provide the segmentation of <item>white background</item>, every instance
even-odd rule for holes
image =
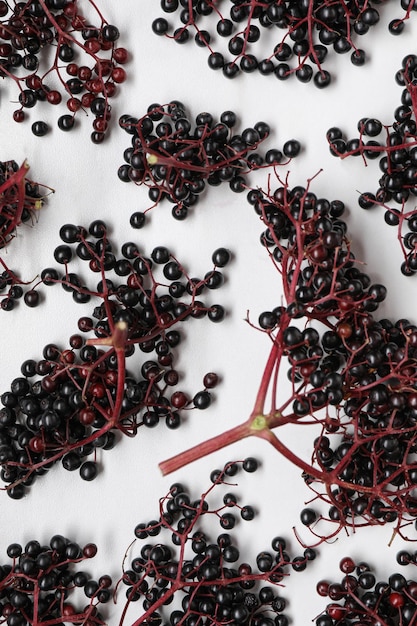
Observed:
[[[381,210],[366,212],[357,207],[357,191],[375,191],[378,175],[377,161],[364,168],[360,159],[337,160],[330,156],[324,135],[329,126],[338,125],[355,137],[358,119],[369,115],[391,124],[393,110],[400,104],[401,88],[394,83],[394,75],[406,53],[415,52],[417,26],[415,13],[402,36],[393,38],[386,29],[389,21],[400,14],[400,7],[381,7],[381,22],[358,43],[368,51],[368,63],[363,68],[352,67],[347,54],[328,59],[324,66],[335,74],[331,87],[321,91],[312,86],[250,73],[230,82],[208,68],[206,51],[190,43],[184,47],[152,35],[150,22],[161,14],[158,2],[149,0],[99,1],[99,5],[109,22],[117,25],[122,33],[120,44],[130,49],[129,78],[113,101],[113,128],[105,143],[97,147],[89,141],[91,117],[83,119],[75,132],[63,133],[56,128],[44,138],[34,138],[27,123],[18,126],[12,120],[17,91],[3,80],[0,85],[0,159],[29,160],[32,178],[55,189],[34,227],[23,226],[3,258],[30,281],[46,266],[54,265],[53,248],[59,244],[58,229],[66,222],[86,225],[97,217],[109,222],[114,242],[133,240],[148,254],[157,244],[167,245],[195,276],[211,269],[211,252],[222,245],[233,250],[234,261],[225,271],[227,283],[213,298],[226,306],[229,315],[222,325],[199,321],[183,326],[184,340],[177,366],[185,378],[181,386],[191,394],[200,389],[205,371],[217,371],[223,379],[207,412],[193,412],[179,431],[141,429],[136,439],[122,441],[113,451],[101,453],[102,470],[95,482],[87,483],[58,466],[38,481],[23,501],[14,501],[1,492],[0,563],[10,541],[47,540],[57,532],[82,543],[96,541],[100,553],[88,566],[93,576],[108,572],[117,579],[126,548],[132,540],[135,524],[157,516],[157,501],[175,479],[185,482],[196,496],[207,488],[209,472],[229,460],[252,455],[262,459],[261,471],[241,477],[242,502],[254,504],[260,512],[255,522],[240,524],[237,534],[245,558],[267,548],[274,534],[290,537],[294,554],[299,552],[291,527],[300,527],[299,512],[311,495],[300,480],[300,472],[261,441],[248,439],[163,479],[156,464],[175,453],[246,419],[251,411],[269,346],[267,339],[244,322],[248,309],[255,322],[260,312],[281,304],[280,280],[259,243],[261,224],[243,197],[223,188],[210,188],[186,222],[172,220],[169,203],[154,209],[145,230],[133,231],[128,224],[131,213],[149,207],[146,189],[120,183],[116,173],[131,138],[117,127],[117,119],[123,112],[140,117],[151,102],[183,101],[192,116],[207,109],[217,117],[228,108],[237,112],[242,129],[263,119],[274,129],[264,148],[279,147],[295,136],[303,143],[303,152],[290,166],[290,185],[302,184],[322,168],[312,188],[318,196],[343,199],[349,207],[347,219],[356,256],[364,261],[375,282],[384,282],[390,291],[380,316],[408,317],[415,323],[415,281],[399,274],[401,258],[394,230],[384,224]],[[34,311],[21,305],[11,313],[0,312],[0,392],[7,390],[12,379],[20,374],[20,364],[27,358],[41,358],[42,347],[50,341],[66,348],[68,337],[76,331],[78,316],[89,314],[90,306],[75,305],[69,295],[58,288],[43,290],[45,301]],[[315,584],[320,578],[340,579],[337,564],[343,554],[371,562],[382,579],[396,569],[395,553],[404,546],[397,538],[389,549],[390,528],[360,530],[353,536],[340,535],[337,541],[320,547],[320,558],[304,573],[291,576],[283,595],[291,600],[289,611],[296,626],[309,623],[325,606],[315,593]],[[30,122],[40,119],[52,121],[66,111],[48,107],[32,109]],[[296,435],[301,455],[311,453],[309,432]],[[116,624],[120,607],[111,608],[109,624]]]

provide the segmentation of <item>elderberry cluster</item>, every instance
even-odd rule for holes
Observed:
[[[68,112],[58,117],[58,127],[65,132],[74,128],[76,112],[87,109],[94,115],[91,138],[94,143],[101,143],[105,136],[111,115],[108,100],[114,96],[117,90],[117,85],[125,81],[126,73],[120,65],[126,63],[128,54],[125,48],[115,47],[120,35],[117,26],[107,23],[93,3],[88,0],[89,8],[94,11],[98,23],[94,24],[83,16],[79,9],[79,0],[31,0],[27,2],[7,2],[0,0],[0,76],[15,82],[19,89],[19,107],[12,116],[16,122],[22,122],[30,109],[34,108],[38,102],[46,102],[58,106],[64,98]],[[37,136],[45,136],[50,128],[46,121],[37,120],[32,123],[32,132]],[[54,76],[58,78],[55,82],[50,79]]]
[[[267,194],[258,189],[249,191],[247,200],[266,227],[261,234],[260,240],[279,267],[288,262],[285,274],[281,272],[288,301],[288,307],[278,307],[272,312],[263,312],[258,321],[263,329],[271,330],[277,327],[281,317],[285,313],[290,320],[312,315],[317,319],[335,316],[347,322],[349,315],[357,315],[360,311],[369,312],[376,310],[379,302],[385,299],[386,291],[382,285],[372,285],[370,277],[355,266],[355,258],[346,235],[347,225],[341,218],[346,210],[343,201],[320,198],[301,185],[292,189],[287,186],[281,186]],[[288,346],[300,344],[302,334],[286,329]],[[305,331],[305,337],[311,335],[312,346],[318,339],[318,333],[310,328]]]
[[[89,481],[96,477],[98,469],[95,459],[98,448],[109,450],[117,443],[116,431],[133,437],[141,426],[154,428],[162,419],[170,430],[181,425],[180,411],[193,408],[204,410],[212,403],[212,390],[218,383],[218,376],[211,371],[204,376],[202,389],[192,396],[177,388],[181,377],[175,366],[175,352],[182,340],[182,335],[174,326],[189,319],[206,318],[219,323],[226,313],[220,304],[206,305],[199,297],[204,291],[209,292],[220,287],[224,279],[220,268],[228,263],[231,254],[224,248],[218,248],[212,255],[213,267],[203,278],[189,277],[185,269],[165,246],[157,246],[147,258],[132,241],[122,244],[121,257],[117,257],[107,236],[106,223],[96,219],[88,228],[67,224],[59,230],[63,243],[55,249],[55,260],[66,267],[62,275],[54,267],[43,270],[41,276],[44,285],[61,284],[64,290],[71,293],[75,301],[87,305],[93,298],[99,303],[91,307],[91,316],[85,315],[78,320],[79,333],[71,335],[67,349],[51,344],[45,346],[41,360],[28,359],[22,364],[21,374],[0,397],[3,407],[0,411],[0,452],[1,478],[7,485],[8,494],[15,499],[21,498],[34,479],[60,460],[64,468],[71,471],[78,470],[83,479]],[[89,288],[79,274],[68,270],[73,256],[89,265],[89,269],[101,277],[95,288]],[[140,364],[133,373],[127,370],[127,360],[137,351],[144,353]]]
[[[15,235],[16,228],[21,224],[34,219],[34,213],[42,207],[45,196],[45,188],[38,183],[30,180],[26,177],[29,167],[26,162],[19,166],[14,160],[8,161],[0,162],[0,248],[4,247],[12,240]]]
[[[407,203],[413,201],[417,194],[417,131],[415,101],[415,95],[417,87],[417,55],[410,54],[402,59],[402,67],[396,74],[396,82],[403,87],[400,105],[394,110],[394,123],[384,126],[380,120],[373,118],[363,118],[356,124],[360,136],[347,140],[339,127],[328,129],[327,136],[332,154],[343,158],[347,156],[362,156],[366,163],[366,159],[379,159],[379,167],[382,174],[378,182],[378,187],[375,192],[364,192],[359,195],[358,201],[360,207],[367,210],[378,205],[384,209],[385,222],[389,225],[396,227],[404,259],[400,271],[407,276],[414,275],[417,271],[417,212],[415,208],[406,209]]]
[[[293,139],[286,142],[282,151],[270,148],[263,157],[257,150],[259,146],[270,134],[269,124],[259,122],[235,135],[233,130],[237,123],[237,116],[232,110],[221,113],[219,122],[215,122],[213,114],[201,111],[192,121],[187,113],[183,104],[175,100],[167,105],[152,104],[148,108],[147,114],[139,119],[126,115],[120,118],[120,126],[132,137],[131,146],[124,151],[125,163],[118,169],[118,176],[123,181],[149,186],[149,197],[155,205],[165,198],[174,204],[172,214],[178,220],[186,219],[189,208],[197,203],[207,184],[215,187],[226,182],[233,192],[242,192],[246,187],[246,176],[252,170],[281,163],[284,157],[288,160],[298,155],[300,148],[299,142]]]
[[[317,585],[317,593],[323,597],[329,597],[332,602],[328,604],[324,612],[315,620],[316,626],[334,626],[342,623],[348,626],[381,623],[387,626],[393,626],[397,624],[413,624],[417,615],[417,581],[405,578],[400,572],[393,572],[387,579],[378,581],[369,564],[365,562],[356,563],[349,557],[345,557],[340,562],[340,569],[344,576],[340,582],[329,582],[322,580]]]
[[[416,429],[417,375],[415,364],[417,341],[417,326],[404,319],[393,322],[387,319],[376,320],[373,314],[387,295],[384,285],[373,284],[370,277],[356,264],[346,233],[346,224],[340,219],[344,206],[342,202],[317,198],[309,189],[280,187],[274,193],[264,194],[259,190],[250,192],[248,198],[267,227],[261,238],[281,274],[287,305],[262,313],[259,319],[260,327],[274,338],[276,356],[286,355],[290,365],[288,377],[292,383],[293,399],[290,413],[284,417],[294,423],[313,423],[321,425],[321,434],[314,441],[310,470],[303,466],[306,482],[316,491],[320,482],[326,486],[322,498],[330,505],[329,518],[344,527],[361,523],[379,524],[396,521],[398,533],[405,521],[417,519],[417,507],[414,493],[417,479],[417,467],[414,456],[417,449]],[[271,419],[269,426],[280,425],[281,414]],[[299,328],[296,320],[305,318],[304,328]],[[314,516],[306,525],[315,522]]]
[[[21,279],[13,272],[8,268],[0,274],[0,294],[1,298],[0,303],[0,307],[2,311],[10,311],[14,309],[17,303],[21,300],[29,307],[32,308],[38,306],[40,299],[39,292],[34,289],[24,290]]]
[[[273,588],[293,571],[302,571],[316,555],[314,550],[306,549],[303,555],[292,558],[289,554],[286,539],[277,536],[271,542],[270,549],[260,552],[256,557],[256,565],[241,561],[240,551],[231,531],[239,519],[250,520],[255,516],[252,507],[239,505],[236,493],[227,491],[218,507],[209,503],[221,485],[227,490],[230,479],[242,469],[252,473],[258,466],[256,459],[248,458],[243,461],[227,463],[223,469],[214,471],[211,476],[212,486],[196,500],[181,482],[173,484],[168,494],[160,500],[159,518],[136,526],[135,537],[143,542],[139,556],[134,557],[128,569],[124,571],[122,581],[127,587],[127,605],[140,601],[143,609],[135,624],[183,623],[189,625],[199,623],[222,626],[230,623],[260,626],[287,626],[289,621],[285,611],[288,602]],[[215,539],[203,529],[204,520],[209,516],[217,518],[222,532]],[[174,599],[176,608],[167,608]]]
[[[97,549],[93,543],[83,547],[60,535],[54,535],[47,546],[36,540],[31,540],[24,547],[18,543],[11,543],[6,550],[10,561],[0,566],[0,606],[2,621],[11,626],[34,626],[41,623],[81,622],[99,626],[106,624],[99,610],[99,605],[106,603],[111,599],[111,578],[107,575],[101,576],[97,582],[84,571],[76,571],[74,565],[95,556]],[[83,591],[87,604],[83,607],[78,607],[79,597],[71,601],[70,595],[78,588]]]
[[[403,534],[413,521],[417,528],[417,501],[415,495],[417,468],[415,457],[417,449],[417,371],[416,366],[417,326],[406,320],[375,319],[374,315],[386,295],[385,286],[372,282],[352,253],[345,222],[340,219],[344,209],[343,202],[318,198],[308,186],[291,188],[278,179],[281,184],[274,192],[269,184],[267,193],[258,188],[249,192],[248,199],[265,227],[261,240],[281,277],[283,296],[280,306],[259,315],[259,327],[268,336],[271,346],[253,412],[243,423],[205,442],[203,451],[207,454],[249,436],[266,436],[274,448],[302,470],[304,479],[315,495],[329,507],[327,521],[337,524],[330,537],[344,529],[395,522],[395,532],[405,539],[413,539]],[[312,428],[311,457],[307,460],[285,445],[273,431],[288,424]],[[161,470],[167,474],[201,457],[202,446],[198,445],[161,463]],[[300,519],[321,542],[329,538],[319,532],[317,514],[308,508]],[[291,384],[289,393],[283,399],[280,386],[286,361],[290,366],[287,376]]]
[[[29,167],[25,161],[20,167],[15,161],[0,162],[0,248],[4,247],[10,243],[16,235],[16,229],[20,225],[34,220],[36,212],[42,207],[46,194],[46,187],[28,179],[27,174]],[[24,302],[30,307],[36,306],[39,301],[39,294],[31,288],[25,292],[23,288],[25,284],[13,270],[8,267],[1,257],[0,264],[4,270],[0,275],[0,308],[4,311],[11,311],[19,299],[23,298]]]
[[[303,84],[312,81],[319,89],[328,86],[331,81],[331,74],[322,68],[329,51],[341,54],[350,53],[351,62],[355,65],[363,65],[365,61],[365,51],[356,47],[354,37],[366,34],[380,19],[377,2],[360,3],[351,1],[326,3],[313,0],[284,1],[268,0],[261,2],[254,0],[227,0],[220,3],[216,0],[161,0],[161,9],[172,18],[176,14],[179,20],[172,29],[169,20],[163,17],[156,18],[152,24],[153,32],[182,44],[190,40],[193,34],[196,45],[209,50],[208,64],[210,68],[222,71],[227,78],[234,78],[242,72],[249,73],[257,71],[263,75],[273,75],[280,80],[285,80],[294,74]],[[414,2],[405,0],[400,4],[406,13],[405,18],[393,20],[388,27],[391,33],[398,34],[404,29],[404,21],[415,7]],[[274,47],[267,55],[262,47],[262,36],[264,31],[264,42],[270,35],[270,31],[274,31]],[[215,50],[213,46],[220,43],[219,38],[227,41],[228,55]],[[221,13],[223,6],[229,13]]]

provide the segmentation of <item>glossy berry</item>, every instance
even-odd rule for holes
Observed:
[[[35,136],[40,136],[38,137],[44,136],[48,133],[49,129],[48,125],[45,122],[41,121],[37,121],[39,122],[34,122],[32,125],[32,131]]]

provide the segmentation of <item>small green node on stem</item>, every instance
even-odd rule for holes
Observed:
[[[261,414],[255,416],[250,425],[250,429],[252,430],[259,431],[264,430],[269,428],[268,423],[267,417],[265,415]]]
[[[158,162],[158,157],[154,154],[149,154],[149,152],[146,156],[146,158],[148,165],[153,166],[151,165],[156,165]]]
[[[126,342],[128,330],[128,325],[125,321],[120,321],[115,324],[114,331],[110,336],[102,338],[91,338],[86,341],[86,345],[97,345],[110,346],[117,350],[124,350]]]

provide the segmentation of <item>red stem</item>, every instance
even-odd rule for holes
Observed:
[[[165,461],[159,464],[162,474],[166,475],[181,468],[189,463],[199,459],[253,434],[250,428],[249,420],[221,434],[209,439],[202,443],[197,445],[178,455],[176,455]]]

